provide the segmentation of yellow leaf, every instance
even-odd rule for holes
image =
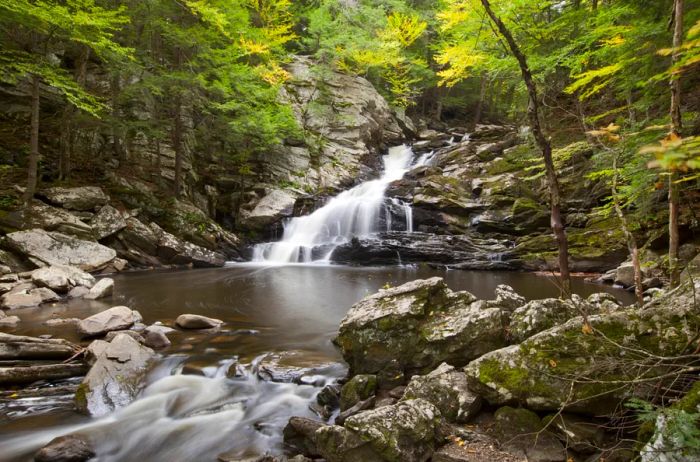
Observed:
[[[19,396],[19,394],[17,393],[12,393],[10,396],[10,398],[18,398]]]
[[[593,329],[590,324],[586,322],[582,327],[582,333],[585,335],[589,335],[593,333]]]
[[[550,358],[549,363],[550,367],[555,368],[557,367],[557,362],[555,360],[551,359]]]

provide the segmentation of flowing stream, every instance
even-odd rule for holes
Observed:
[[[346,243],[353,237],[363,237],[382,231],[392,231],[391,212],[384,206],[386,189],[391,182],[401,179],[407,171],[427,161],[429,157],[422,156],[414,165],[414,153],[410,147],[402,145],[391,148],[387,155],[383,157],[384,171],[379,179],[367,181],[334,197],[324,206],[307,216],[293,218],[285,225],[282,239],[278,242],[259,244],[254,248],[253,262],[274,264],[324,262],[330,261],[333,250],[339,245]],[[397,199],[393,199],[393,204],[403,212],[407,232],[413,232],[412,211],[410,205],[403,203]],[[381,229],[380,218],[383,211],[387,228]]]
[[[218,454],[228,452],[239,458],[282,451],[282,429],[291,415],[315,417],[309,407],[323,385],[345,375],[347,369],[331,341],[343,316],[354,302],[388,284],[395,286],[414,279],[442,276],[453,290],[470,290],[480,298],[491,298],[497,284],[510,284],[528,299],[556,296],[558,289],[550,278],[527,273],[448,271],[408,267],[359,268],[320,264],[279,266],[237,265],[220,269],[124,274],[117,276],[113,298],[102,301],[75,300],[71,303],[16,311],[23,321],[14,333],[22,335],[51,335],[79,341],[71,327],[47,327],[42,322],[53,317],[85,317],[114,305],[127,305],[142,312],[147,324],[158,321],[170,324],[181,313],[197,313],[225,320],[223,329],[212,331],[175,331],[169,335],[174,346],[163,352],[152,369],[136,402],[98,420],[82,416],[73,411],[74,386],[41,389],[37,394],[24,389],[0,391],[0,461],[30,461],[35,451],[56,436],[77,432],[87,436],[98,452],[97,461],[215,461]],[[574,290],[582,296],[605,289],[631,303],[629,293],[575,279]],[[297,371],[295,380],[284,378],[285,371]]]

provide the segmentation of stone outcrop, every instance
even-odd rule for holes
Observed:
[[[335,341],[350,366],[351,374],[376,374],[382,387],[397,382],[405,382],[414,374],[429,373],[444,361],[461,367],[469,361],[506,344],[502,310],[497,307],[489,307],[467,292],[451,292],[440,277],[426,280],[417,280],[395,288],[381,290],[376,294],[367,297],[352,307],[341,323],[339,334]]]
[[[91,460],[97,455],[85,438],[77,435],[67,435],[55,438],[37,452],[34,457],[34,462],[81,462]]]
[[[638,380],[661,374],[654,366],[652,356],[675,356],[682,355],[700,327],[700,317],[695,306],[692,288],[689,283],[680,289],[653,301],[641,309],[624,309],[588,316],[589,326],[579,316],[537,334],[518,344],[490,352],[471,362],[465,369],[471,390],[481,395],[492,405],[517,404],[539,411],[554,411],[564,408],[583,414],[604,414],[613,412],[623,400],[633,397],[646,397],[653,380]],[[648,367],[640,369],[639,361],[644,362],[644,357],[633,359],[634,351],[646,351],[650,353]],[[624,367],[630,361],[635,361],[635,367]]]
[[[134,399],[142,385],[141,381],[147,370],[149,362],[154,356],[154,352],[126,334],[119,334],[109,343],[97,351],[94,363],[76,392],[75,401],[78,410],[86,414],[97,417],[102,416],[128,404]]]
[[[94,186],[84,186],[80,187],[69,188],[59,187],[54,187],[42,190],[39,194],[53,204],[69,210],[82,211],[95,211],[109,202],[109,198],[100,187]]]
[[[40,287],[46,287],[58,293],[66,293],[77,287],[82,286],[89,289],[95,284],[95,280],[93,276],[86,272],[74,267],[63,265],[54,265],[42,268],[33,271],[31,277],[33,283]]]
[[[33,262],[36,266],[55,265],[63,265],[74,266],[86,271],[95,271],[103,268],[115,259],[117,253],[112,249],[98,243],[79,239],[56,232],[48,232],[42,229],[33,229],[24,231],[19,231],[8,234],[4,240],[4,246]]]
[[[205,329],[219,327],[223,322],[223,321],[196,314],[183,314],[178,316],[175,322],[176,325],[184,329]]]

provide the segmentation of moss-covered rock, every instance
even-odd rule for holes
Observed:
[[[436,370],[424,376],[414,376],[406,388],[402,400],[423,399],[435,405],[446,420],[450,422],[463,423],[468,421],[477,414],[481,407],[482,402],[481,397],[469,391],[466,377],[464,373],[443,362]]]
[[[653,381],[641,381],[637,379],[660,373],[654,366],[653,355],[673,356],[682,355],[694,340],[700,327],[700,313],[695,306],[693,292],[689,284],[682,288],[650,303],[641,310],[630,309],[589,316],[589,325],[585,324],[582,317],[577,317],[531,337],[521,343],[488,353],[472,362],[465,368],[470,388],[494,405],[519,404],[535,410],[551,411],[563,408],[586,414],[604,414],[613,412],[623,400],[635,396],[644,397],[651,390]],[[640,370],[640,361],[649,360],[649,366]]]
[[[440,277],[426,280],[417,280],[392,289],[381,290],[354,305],[341,323],[339,334],[335,341],[349,365],[351,374],[377,374],[380,387],[388,387],[405,381],[405,377],[430,372],[444,361],[461,367],[470,360],[506,344],[501,309],[476,300],[469,292],[451,292]]]
[[[511,341],[516,342],[520,342],[540,332],[555,326],[584,313],[589,314],[593,314],[597,312],[596,306],[590,304],[579,297],[575,295],[569,300],[557,299],[553,298],[540,300],[533,300],[515,310],[511,316],[509,331]]]
[[[377,386],[377,379],[376,375],[359,374],[355,376],[350,380],[341,388],[340,397],[340,407],[341,411],[345,411],[361,401],[363,401],[371,397],[375,393]]]
[[[315,434],[316,445],[321,455],[329,462],[372,462],[376,461],[393,462],[423,462],[428,460],[442,439],[440,430],[441,418],[439,410],[429,402],[418,399],[406,401],[360,413],[347,419],[343,427],[337,426],[328,426],[318,429]]]

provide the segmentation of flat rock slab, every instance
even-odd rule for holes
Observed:
[[[83,337],[93,337],[106,334],[107,332],[127,329],[133,325],[138,320],[133,311],[125,306],[116,306],[82,320],[78,325],[78,330]]]
[[[128,335],[119,334],[109,343],[93,350],[96,355],[95,361],[77,391],[75,399],[77,409],[81,412],[93,416],[103,416],[121,407],[128,405],[136,396],[140,390],[142,379],[147,371],[148,364],[155,354],[153,350],[144,346]]]
[[[86,271],[97,271],[116,258],[116,251],[96,242],[82,240],[56,232],[47,232],[41,229],[31,229],[33,230],[19,231],[8,234],[5,242],[8,247],[28,258],[47,265],[65,265],[74,266]]]
[[[44,197],[51,203],[62,207],[66,209],[80,211],[93,211],[109,202],[109,196],[107,196],[101,188],[94,186],[84,186],[82,187],[67,188],[61,187],[55,187],[46,189],[40,192],[40,195]]]
[[[114,286],[114,280],[110,278],[103,278],[98,281],[89,291],[84,297],[85,298],[90,300],[94,300],[106,297],[112,294]]]

